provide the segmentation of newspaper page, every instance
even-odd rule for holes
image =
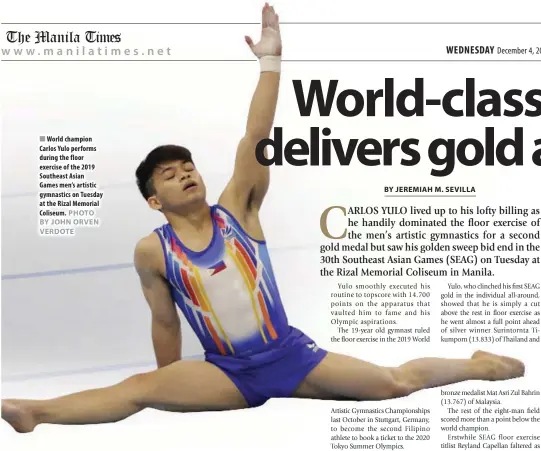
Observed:
[[[535,2],[379,2],[193,1],[138,3],[100,1],[86,4],[59,1],[4,3],[1,22],[2,186],[2,396],[1,448],[8,450],[138,449],[189,450],[340,450],[541,449],[540,291],[541,50],[539,8]]]

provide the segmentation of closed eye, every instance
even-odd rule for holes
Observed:
[[[175,176],[175,172],[174,168],[167,168],[163,173],[163,175],[166,181],[167,180],[171,179]]]

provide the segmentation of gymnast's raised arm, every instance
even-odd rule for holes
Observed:
[[[262,31],[261,40],[255,45],[250,37],[246,36],[245,39],[252,51],[259,59],[261,70],[259,80],[250,105],[245,134],[238,145],[233,175],[220,199],[220,203],[224,204],[228,207],[242,219],[253,212],[257,214],[269,187],[269,168],[260,164],[256,158],[256,146],[262,140],[269,137],[274,121],[279,89],[281,53],[282,47],[279,26],[279,19],[273,8],[266,3],[262,12]]]

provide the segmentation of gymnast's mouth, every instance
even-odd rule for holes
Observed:
[[[196,188],[197,187],[197,183],[193,181],[190,181],[186,183],[183,188],[183,191],[187,191],[187,190]]]

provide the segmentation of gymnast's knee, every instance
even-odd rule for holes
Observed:
[[[156,375],[156,371],[152,371],[152,372],[136,374],[125,379],[122,383],[125,394],[129,400],[139,407],[144,407],[148,404],[149,400],[153,398],[153,395],[158,386]]]
[[[397,369],[388,369],[374,386],[371,387],[361,386],[359,393],[358,400],[362,401],[369,400],[385,400],[406,397],[413,393],[416,389],[415,385],[407,381],[406,376]],[[362,379],[358,383],[363,384]]]
[[[388,399],[399,398],[408,396],[415,392],[419,390],[419,384],[408,374],[404,370],[400,368],[394,368],[389,370],[391,376],[387,382],[386,391],[388,395]]]

